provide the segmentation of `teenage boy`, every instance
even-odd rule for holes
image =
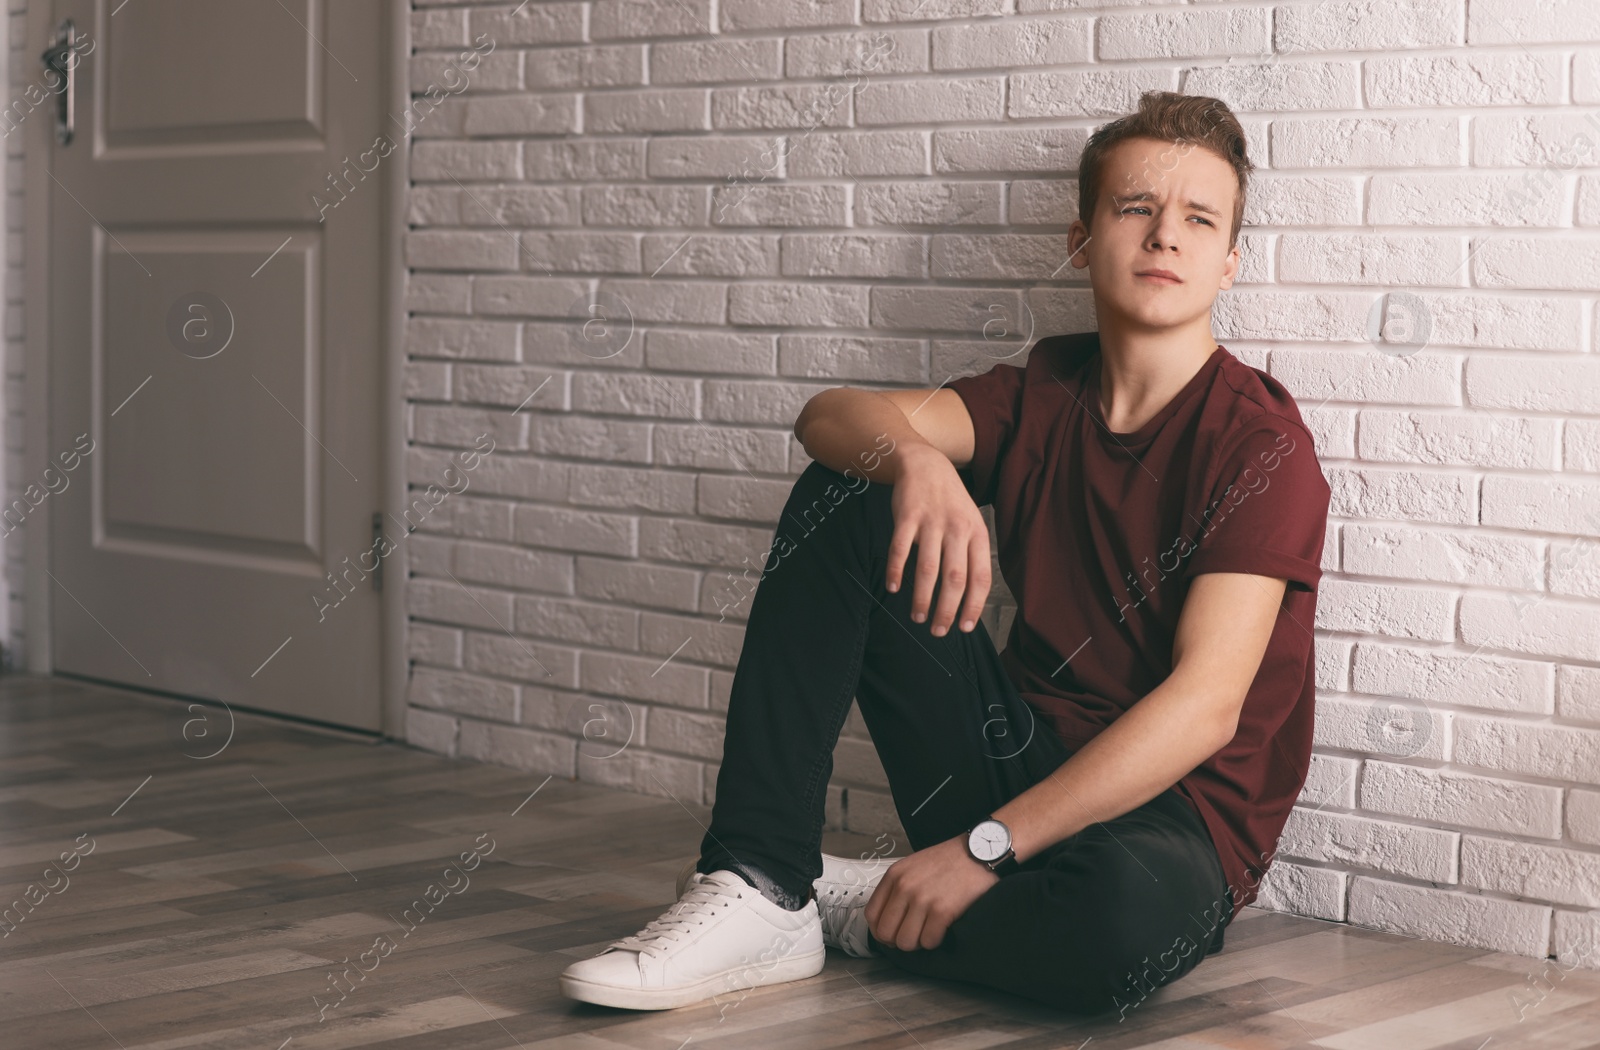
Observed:
[[[1234,282],[1250,161],[1239,122],[1217,99],[1150,91],[1133,114],[1096,130],[1082,152],[1079,215],[1067,234],[1072,265],[1089,271],[1099,331],[1042,338],[1025,360],[924,391],[825,390],[804,406],[794,432],[814,460],[795,483],[753,604],[731,694],[711,825],[666,914],[561,975],[569,997],[639,1010],[674,1007],[743,987],[811,977],[822,969],[825,944],[929,976],[970,981],[1082,1013],[1130,1009],[1222,947],[1224,928],[1253,897],[1307,774],[1312,740],[1315,603],[1330,492],[1295,401],[1277,380],[1237,359],[1210,334],[1213,300]],[[913,852],[887,863],[859,864],[819,852],[832,752],[853,697],[858,701]],[[992,505],[1000,568],[1018,605],[1007,645],[998,655],[980,619],[992,579],[983,504]]]

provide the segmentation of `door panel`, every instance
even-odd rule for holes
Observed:
[[[52,505],[50,562],[55,665],[59,670],[365,729],[380,729],[380,596],[369,572],[373,512],[382,506],[379,456],[384,195],[381,180],[368,178],[320,214],[313,196],[383,131],[383,6],[376,0],[263,0],[227,5],[189,0],[138,0],[110,16],[105,2],[67,0],[54,9],[96,43],[75,68],[76,138],[51,157],[51,459],[89,434],[88,479]]]

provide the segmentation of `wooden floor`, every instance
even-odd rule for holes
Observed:
[[[230,739],[224,711],[66,680],[0,677],[0,894],[16,927],[0,941],[0,1048],[250,1049],[355,1047],[679,1050],[684,1047],[837,1048],[1105,1047],[1564,1050],[1600,1046],[1600,974],[1249,909],[1230,928],[1225,949],[1118,1021],[1086,1022],[1006,994],[904,975],[882,959],[854,959],[832,951],[819,976],[673,1011],[641,1013],[575,1003],[558,994],[557,973],[655,918],[672,900],[675,874],[698,850],[706,808],[458,761],[238,713]],[[871,848],[870,838],[828,835],[824,848],[849,855]],[[465,873],[459,856],[477,849],[480,863]],[[13,901],[38,901],[19,922]],[[349,958],[349,983],[329,984]]]

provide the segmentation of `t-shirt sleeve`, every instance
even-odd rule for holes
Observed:
[[[1288,588],[1315,591],[1320,580],[1322,555],[1331,491],[1314,452],[1311,438],[1301,427],[1278,417],[1268,418],[1231,443],[1223,457],[1215,486],[1200,514],[1201,527],[1183,577],[1188,578],[1207,572],[1245,573],[1289,580]]]
[[[962,398],[971,418],[974,430],[974,454],[971,464],[961,472],[975,503],[981,506],[993,503],[1001,459],[1015,432],[1021,405],[1025,368],[1000,363],[985,373],[953,380],[947,385]]]

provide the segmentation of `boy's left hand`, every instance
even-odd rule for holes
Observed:
[[[882,877],[866,908],[865,917],[876,940],[904,951],[938,948],[949,926],[1001,878],[967,854],[964,833],[893,862]]]

